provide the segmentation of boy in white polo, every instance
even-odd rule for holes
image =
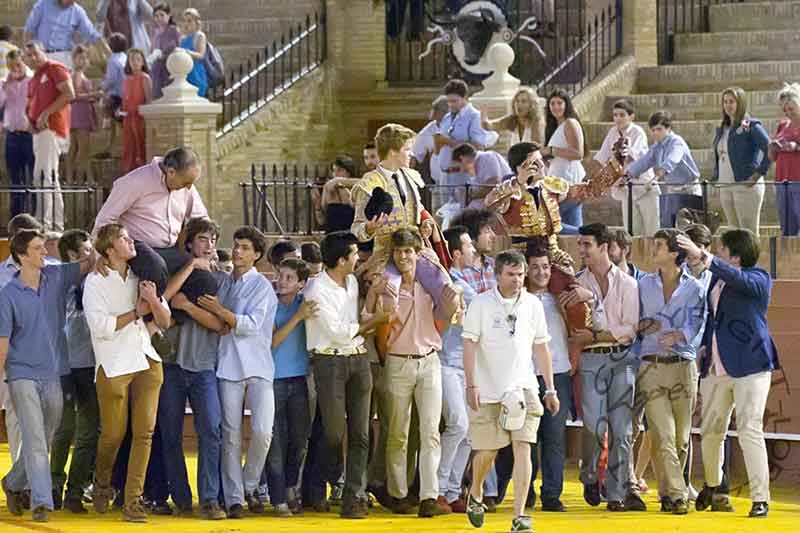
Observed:
[[[552,362],[547,344],[549,340],[544,309],[539,299],[527,292],[524,287],[527,264],[523,255],[516,251],[505,251],[496,256],[497,288],[478,295],[470,305],[463,324],[464,366],[470,422],[469,435],[476,453],[473,459],[473,477],[467,509],[468,518],[474,527],[482,527],[485,509],[482,502],[482,485],[491,468],[497,451],[511,443],[514,457],[514,511],[511,532],[532,531],[532,519],[523,513],[532,471],[530,445],[536,441],[539,418],[544,412],[538,397],[538,386],[533,364],[534,356],[547,388],[543,400],[552,414],[558,412],[559,404],[553,381]]]

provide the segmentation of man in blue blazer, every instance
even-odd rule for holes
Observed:
[[[748,476],[752,506],[749,517],[766,517],[768,513],[769,491],[769,469],[766,445],[763,434],[763,417],[771,382],[771,372],[779,367],[777,351],[769,333],[767,318],[772,282],[768,272],[756,266],[760,252],[757,236],[747,229],[726,231],[716,257],[700,249],[688,239],[681,238],[681,246],[686,250],[690,264],[710,270],[712,275],[707,301],[709,311],[702,345],[700,393],[702,397],[701,430],[701,443],[706,485],[696,503],[697,510],[703,510],[710,506],[712,511],[733,511],[728,496],[717,489],[722,481],[723,445],[733,408],[736,407],[736,425]]]

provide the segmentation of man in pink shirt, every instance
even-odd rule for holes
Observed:
[[[16,48],[7,53],[6,62],[9,72],[8,77],[0,83],[0,108],[4,107],[3,120],[3,128],[5,132],[5,152],[6,164],[12,186],[23,186],[30,182],[34,169],[33,139],[30,122],[27,117],[26,111],[28,99],[28,87],[32,73],[22,60],[22,52]],[[11,218],[25,211],[25,192],[12,193],[11,200]]]
[[[422,240],[417,230],[401,229],[391,234],[392,262],[401,275],[397,308],[390,322],[384,376],[390,401],[389,424],[386,454],[388,491],[393,500],[392,510],[398,514],[407,514],[412,510],[406,499],[408,492],[407,465],[407,450],[412,403],[415,403],[419,417],[420,447],[419,453],[420,487],[420,504],[418,512],[419,517],[431,517],[447,512],[436,504],[439,491],[437,474],[441,452],[439,427],[442,405],[442,390],[441,367],[438,355],[442,342],[434,320],[434,299],[415,278],[418,255],[422,248]],[[442,292],[442,317],[452,317],[458,309],[461,294],[448,284]]]
[[[163,294],[170,276],[182,268],[192,258],[183,248],[177,245],[184,223],[194,217],[207,217],[208,213],[194,185],[201,175],[201,166],[199,158],[190,148],[178,147],[167,152],[163,158],[154,158],[152,162],[139,168],[116,180],[109,196],[96,218],[93,235],[104,225],[114,222],[122,224],[135,242],[136,256],[129,263],[133,271],[140,279],[152,281],[156,284],[158,296]],[[195,269],[186,284],[194,283],[196,277],[213,277],[208,271]],[[191,300],[200,296],[186,294]],[[196,286],[210,286],[206,282]]]
[[[584,499],[592,506],[599,506],[600,500],[597,466],[607,430],[609,455],[606,488],[609,511],[644,511],[647,507],[632,486],[628,475],[632,435],[632,420],[636,375],[636,357],[628,351],[637,334],[640,307],[638,286],[636,280],[613,264],[608,256],[608,246],[612,236],[604,224],[596,223],[579,227],[578,245],[581,258],[586,267],[576,278],[578,285],[571,290],[560,295],[561,302],[565,307],[577,302],[588,302],[592,310],[592,329],[575,333],[585,347],[581,356],[579,369],[582,388],[581,402],[583,425],[583,459],[580,478],[584,486]]]

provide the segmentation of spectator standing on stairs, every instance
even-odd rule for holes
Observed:
[[[781,121],[773,138],[770,142],[768,152],[769,158],[776,163],[776,181],[785,181],[789,183],[777,186],[776,194],[782,232],[784,236],[796,236],[800,231],[800,177],[800,83],[786,84],[777,96],[785,117]]]
[[[747,112],[744,90],[738,87],[731,87],[722,92],[722,123],[717,129],[713,145],[715,160],[714,174],[712,180],[720,183],[720,200],[730,229],[747,228],[758,236],[760,213],[765,191],[764,178],[771,163],[767,156],[769,137],[761,122],[751,117]]]
[[[585,137],[582,125],[568,93],[560,89],[555,89],[548,98],[546,108],[545,146],[541,151],[543,157],[550,158],[549,175],[561,177],[572,185],[582,182],[586,173],[581,161],[585,154]],[[582,211],[582,205],[576,201],[562,202],[559,208],[562,224],[562,234],[578,235],[578,228],[583,224]]]
[[[96,17],[99,30],[104,31],[106,36],[116,33],[121,33],[126,36],[130,47],[143,50],[146,55],[150,53],[151,41],[145,24],[153,20],[154,8],[145,0],[101,0],[97,6]]]
[[[153,49],[147,59],[151,66],[151,76],[153,84],[153,100],[162,97],[164,87],[170,83],[170,75],[166,66],[166,61],[169,56],[180,44],[180,33],[174,20],[171,15],[171,7],[165,3],[155,5],[153,17],[154,22],[153,33]]]
[[[99,44],[107,56],[111,53],[100,32],[96,30],[83,7],[73,0],[38,0],[32,9],[27,19],[24,29],[24,41],[38,40],[49,59],[60,62],[70,68],[72,67],[71,50],[76,43],[74,34],[78,33],[91,44]]]
[[[183,13],[183,25],[182,32],[183,36],[180,41],[180,47],[192,57],[193,61],[193,68],[189,73],[187,77],[187,81],[198,88],[198,95],[206,98],[208,90],[208,77],[203,60],[206,54],[207,37],[201,29],[201,18],[197,9],[193,8],[187,8]]]

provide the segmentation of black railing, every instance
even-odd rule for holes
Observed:
[[[324,5],[322,10],[306,17],[304,21],[290,28],[288,32],[275,40],[252,58],[230,71],[224,83],[210,92],[208,99],[223,104],[223,111],[218,121],[217,139],[238,127],[248,118],[299,81],[314,71],[324,62],[327,53],[325,12]]]
[[[622,0],[605,0],[593,2],[582,0],[558,0],[553,13],[545,13],[541,0],[507,0],[505,9],[509,31],[535,39],[545,56],[529,41],[518,37],[510,43],[515,52],[515,60],[510,72],[522,81],[523,85],[533,86],[563,84],[578,90],[595,76],[598,71],[620,53],[622,43]],[[414,17],[399,29],[392,18],[387,18],[386,71],[387,81],[394,84],[441,84],[454,77],[463,78],[473,85],[478,85],[481,78],[464,71],[450,48],[440,43],[430,45],[440,34],[426,30],[443,17],[455,18],[456,13],[448,12],[448,0],[433,0],[425,3],[426,11],[422,24]],[[522,26],[531,17],[535,17],[538,25],[533,31]],[[419,59],[430,46],[430,53]]]
[[[701,33],[708,32],[710,28],[709,13],[712,5],[741,3],[749,0],[657,0],[657,28],[659,64],[670,64],[674,58],[674,38],[676,34],[687,33]]]
[[[103,200],[103,188],[97,184],[89,181],[85,175],[82,179],[77,179],[70,183],[61,184],[59,189],[47,184],[43,174],[34,182],[28,178],[28,185],[18,185],[0,184],[0,234],[5,234],[5,230],[12,215],[12,205],[17,202],[21,212],[33,214],[45,225],[45,230],[55,229],[55,201],[60,193],[64,205],[64,222],[65,228],[78,228],[91,230],[95,219]],[[49,213],[43,213],[36,208],[43,205],[45,198],[49,200]],[[45,224],[46,219],[49,223]]]

